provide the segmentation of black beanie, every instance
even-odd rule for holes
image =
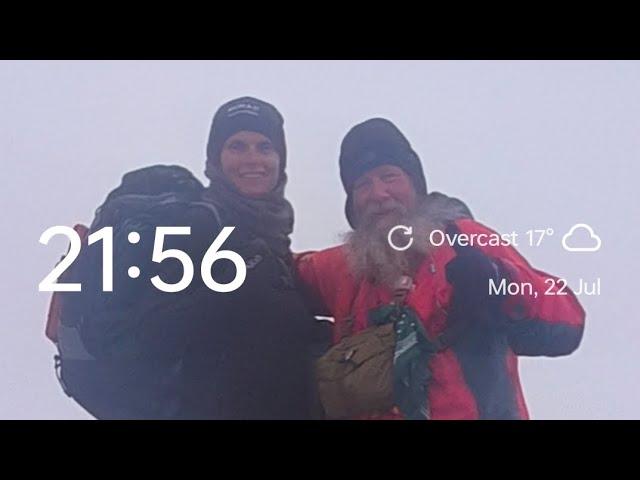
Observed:
[[[381,118],[373,118],[357,125],[348,132],[341,145],[339,164],[341,178],[347,197],[345,212],[350,225],[355,228],[352,207],[352,196],[354,183],[362,175],[368,171],[379,166],[387,164],[396,166],[404,170],[411,179],[415,189],[418,194],[426,195],[427,191],[426,181],[419,157],[413,150],[409,142],[399,129],[389,120]]]
[[[269,138],[280,157],[280,173],[284,172],[286,165],[286,146],[283,125],[284,121],[282,116],[274,106],[261,100],[251,97],[242,97],[230,101],[221,106],[214,115],[210,131],[207,147],[207,177],[211,178],[208,173],[210,166],[219,167],[220,155],[225,141],[230,137],[240,131],[250,131],[259,133]]]

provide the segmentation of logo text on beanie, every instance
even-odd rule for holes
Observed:
[[[240,114],[247,114],[255,116],[259,116],[260,106],[252,103],[242,102],[237,104],[230,106],[227,111],[227,117],[233,117]]]

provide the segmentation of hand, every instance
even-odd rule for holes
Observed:
[[[479,250],[472,247],[467,247],[457,253],[456,257],[451,260],[445,267],[447,280],[454,288],[456,292],[472,300],[479,301],[489,296],[489,281],[492,280],[498,284],[500,275],[496,264],[487,256]]]
[[[447,281],[454,287],[454,303],[457,303],[457,307],[462,308],[468,312],[475,312],[479,310],[492,309],[499,305],[502,296],[489,294],[490,279],[497,285],[501,279],[501,274],[497,265],[485,254],[477,248],[468,246],[462,247],[457,244],[454,248],[457,254],[445,267]]]

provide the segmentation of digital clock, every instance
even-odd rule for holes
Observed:
[[[236,227],[227,226],[223,228],[206,251],[200,266],[201,277],[208,288],[218,293],[228,293],[237,290],[245,282],[247,266],[244,260],[237,252],[219,249]],[[171,227],[157,227],[155,231],[152,261],[158,263],[170,258],[178,260],[183,266],[183,276],[177,283],[166,283],[157,274],[149,280],[160,291],[170,293],[183,291],[191,284],[195,272],[193,262],[186,252],[178,249],[163,250],[164,237],[168,235],[190,235],[192,229],[187,226],[175,226]],[[65,226],[53,226],[42,233],[39,242],[46,245],[55,235],[64,235],[70,240],[69,252],[39,284],[39,291],[44,292],[64,291],[69,292],[81,292],[81,283],[56,283],[58,279],[66,269],[70,267],[80,253],[82,244],[80,236],[73,228]],[[102,259],[103,263],[102,274],[103,292],[113,292],[113,227],[105,227],[88,236],[88,246],[101,240],[103,244]],[[236,274],[233,280],[227,283],[218,283],[212,278],[211,271],[214,262],[222,259],[230,260],[235,265]],[[128,270],[129,278],[138,278],[142,272],[137,265],[131,265]],[[140,241],[140,233],[133,231],[128,234],[128,243],[135,244]]]

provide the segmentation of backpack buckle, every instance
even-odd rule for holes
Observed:
[[[68,388],[62,378],[61,372],[62,364],[62,360],[60,355],[56,354],[54,357],[54,369],[56,377],[64,392],[68,397],[72,397],[68,390]]]

